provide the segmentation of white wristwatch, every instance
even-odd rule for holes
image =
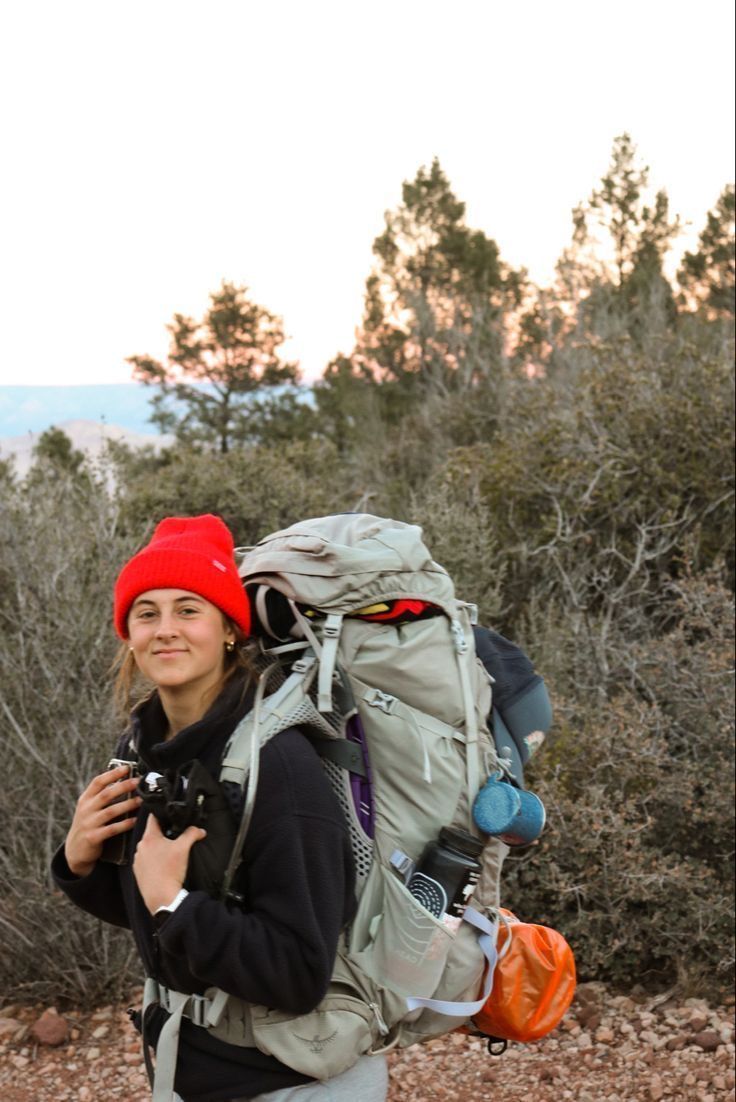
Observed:
[[[167,917],[176,910],[189,893],[183,887],[169,904],[160,906],[154,913],[153,917],[155,925],[157,929]]]

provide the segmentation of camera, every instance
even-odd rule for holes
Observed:
[[[205,794],[196,783],[191,783],[191,779],[175,770],[163,774],[153,771],[147,773],[139,782],[136,792],[150,812],[155,815],[159,822],[163,833],[169,839],[177,838],[190,825],[204,827],[206,819],[204,806]]]
[[[121,865],[128,863],[128,836],[130,832],[125,832],[106,839],[103,845],[101,860],[110,863]],[[118,758],[111,758],[107,765],[108,771],[123,766],[128,768],[128,778],[137,775],[137,761]],[[123,794],[115,798],[112,803],[122,802],[130,799],[130,794]],[[111,822],[120,822],[127,816],[120,816],[116,819]],[[124,776],[121,780],[127,779]]]

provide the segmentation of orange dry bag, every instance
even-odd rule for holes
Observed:
[[[548,927],[520,922],[510,911],[502,909],[498,940],[499,957],[495,969],[491,994],[481,1011],[472,1018],[473,1025],[485,1035],[499,1039],[526,1042],[542,1038],[559,1024],[574,996],[576,979],[574,959],[571,948],[562,935]]]

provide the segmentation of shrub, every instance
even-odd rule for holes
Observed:
[[[253,544],[264,535],[292,523],[301,516],[316,515],[354,508],[355,503],[344,463],[330,444],[319,441],[298,442],[277,449],[261,447],[239,450],[227,455],[178,449],[161,461],[142,464],[135,462],[123,469],[118,496],[122,523],[140,543],[163,516],[214,513],[222,517],[233,532],[236,542],[243,545]]]
[[[569,677],[558,678],[555,696],[559,722],[533,770],[532,785],[548,807],[548,826],[538,845],[511,857],[505,868],[511,907],[521,916],[551,924],[565,933],[575,950],[581,979],[606,979],[624,987],[636,981],[650,984],[713,985],[719,975],[725,984],[733,970],[733,712],[733,600],[714,576],[684,579],[673,596],[678,623],[662,637],[631,647],[629,666],[618,669],[618,688],[607,702],[579,689]],[[563,652],[574,646],[574,639],[558,624],[557,643]]]
[[[112,585],[116,567],[131,551],[119,534],[116,513],[102,484],[49,467],[41,478],[39,468],[24,486],[1,486],[0,537],[0,741],[4,780],[0,814],[0,867],[4,889],[0,903],[0,988],[6,996],[40,999],[109,998],[131,983],[133,954],[130,937],[87,916],[54,891],[49,872],[50,857],[61,842],[72,817],[76,799],[93,775],[104,769],[117,734],[109,705],[109,667],[116,646],[110,626]]]

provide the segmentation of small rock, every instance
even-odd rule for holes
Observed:
[[[724,1076],[720,1075],[715,1075],[712,1081],[712,1085],[716,1090],[725,1091],[726,1089],[726,1080]]]
[[[14,1067],[19,1070],[26,1068],[30,1061],[27,1056],[20,1055],[16,1055],[11,1058],[11,1062]]]
[[[612,1044],[615,1039],[615,1035],[611,1029],[607,1027],[602,1027],[596,1030],[595,1038],[596,1042],[606,1044]]]
[[[709,1023],[709,1019],[704,1014],[695,1012],[686,1024],[693,1034],[703,1032]]]
[[[578,984],[575,993],[575,997],[578,1002],[585,1005],[599,1004],[606,995],[605,985],[595,981],[587,983]]]
[[[110,1026],[104,1024],[97,1027],[92,1033],[92,1039],[100,1039],[106,1036],[110,1031]]]
[[[68,1023],[53,1009],[47,1009],[34,1024],[31,1031],[36,1040],[43,1045],[56,1046],[65,1042],[68,1038]]]
[[[577,1019],[580,1024],[590,1030],[596,1030],[601,1023],[602,1017],[594,1006],[583,1006],[577,1016]]]
[[[90,1088],[86,1086],[81,1086],[78,1091],[78,1098],[79,1102],[92,1102],[92,1094]]]
[[[632,1012],[635,1009],[637,1004],[630,998],[627,996],[614,996],[610,1001],[611,1005],[624,1013]]]
[[[577,1046],[582,1049],[591,1047],[593,1042],[591,1037],[589,1033],[580,1033],[576,1040]]]
[[[656,1043],[658,1039],[658,1035],[652,1031],[644,1029],[639,1033],[640,1040],[647,1044],[652,1045]]]
[[[12,1018],[0,1017],[0,1040],[6,1037],[14,1037],[23,1024]]]
[[[681,1033],[667,1039],[665,1047],[670,1051],[679,1051],[685,1048],[688,1042],[688,1038],[687,1035]]]
[[[660,1076],[656,1074],[653,1074],[650,1081],[649,1088],[649,1096],[652,1102],[658,1102],[662,1099],[664,1091],[662,1081]]]
[[[95,1047],[90,1047],[85,1053],[85,1057],[87,1061],[91,1062],[99,1057],[101,1053],[99,1048]]]
[[[709,1052],[714,1051],[722,1044],[720,1035],[714,1031],[710,1030],[697,1033],[691,1036],[690,1043],[698,1046],[704,1051]]]

